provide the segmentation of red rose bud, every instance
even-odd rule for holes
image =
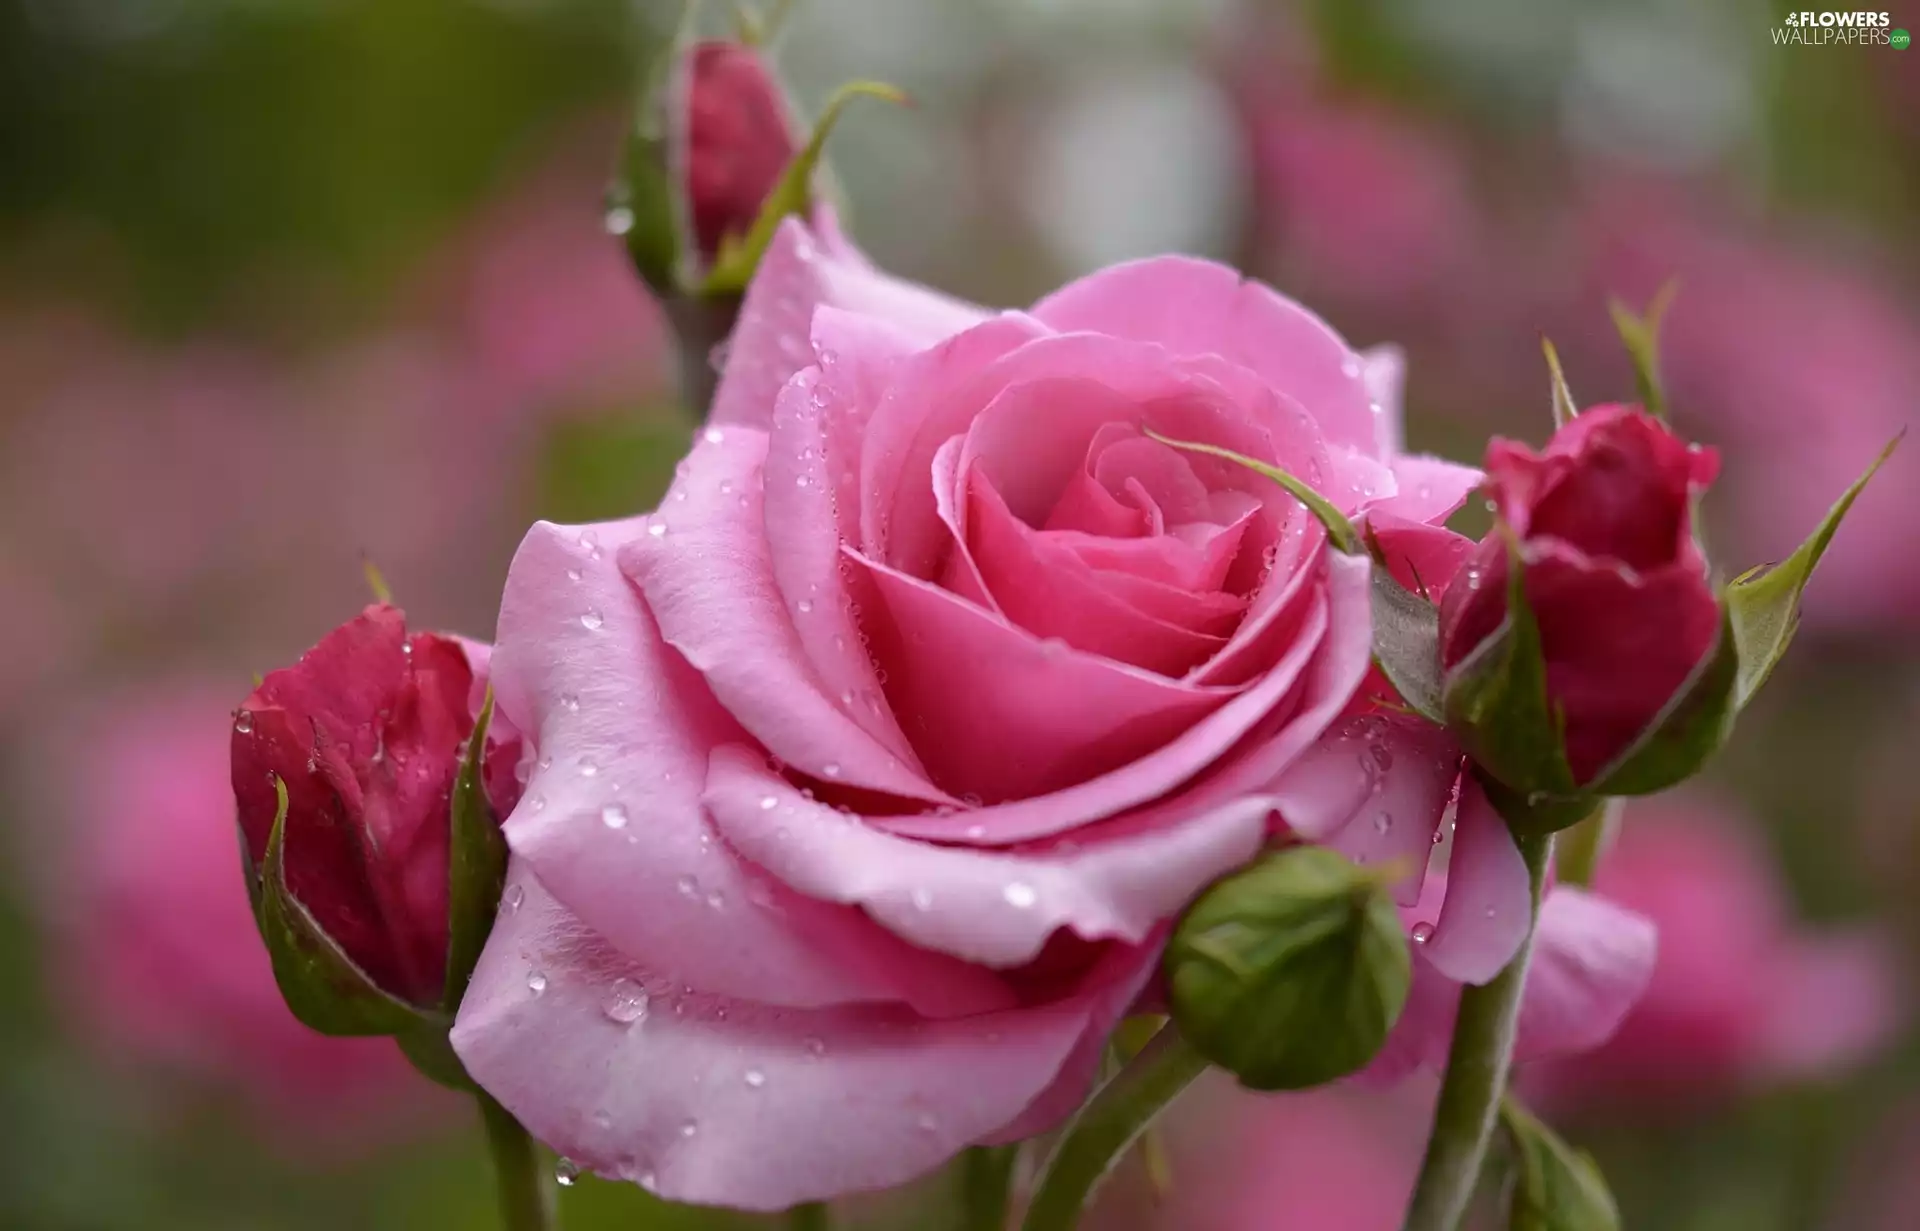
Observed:
[[[1486,488],[1500,520],[1440,605],[1440,637],[1447,717],[1487,776],[1524,794],[1575,795],[1602,787],[1611,795],[1651,790],[1691,773],[1724,736],[1732,684],[1732,644],[1691,525],[1693,501],[1718,472],[1715,452],[1685,443],[1636,406],[1596,406],[1562,426],[1540,455],[1521,444],[1497,439],[1488,447]]]
[[[703,269],[712,267],[727,240],[742,240],[752,229],[763,207],[805,139],[783,93],[758,49],[731,42],[709,41],[693,44],[684,51],[675,88],[674,151],[695,252]]]
[[[475,667],[460,640],[432,633],[408,635],[402,610],[378,603],[328,635],[294,665],[268,675],[236,713],[231,744],[232,778],[251,889],[283,993],[302,1020],[326,1033],[401,1033],[451,1010],[461,987],[449,985],[450,936],[461,950],[473,948],[472,928],[484,936],[498,892],[474,888],[505,861],[489,802],[502,815],[516,800],[513,772],[519,741],[489,741],[477,763],[465,748],[475,730]]]

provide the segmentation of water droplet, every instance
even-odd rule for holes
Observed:
[[[936,1118],[930,1112],[920,1114],[917,1120],[917,1126],[922,1132],[931,1133],[936,1132],[938,1127]]]
[[[1434,934],[1434,926],[1431,922],[1422,921],[1415,924],[1411,930],[1411,937],[1416,944],[1426,944]]]
[[[528,988],[536,995],[542,994],[548,985],[547,977],[538,970],[529,974],[527,981]]]
[[[583,571],[578,568],[567,568],[566,573],[567,579],[573,582],[580,582],[583,578]]]
[[[580,617],[581,624],[589,631],[596,631],[604,626],[604,616],[597,608],[588,608]]]
[[[649,536],[657,539],[664,538],[669,531],[669,527],[664,521],[656,519],[649,522],[647,530]]]
[[[761,810],[766,811],[772,810],[778,806],[780,800],[775,796],[770,794],[762,797],[759,804]]]
[[[1537,790],[1527,793],[1526,800],[1529,807],[1537,807],[1545,802],[1548,798],[1548,792],[1544,790]]]
[[[984,838],[986,831],[984,825],[974,824],[966,827],[964,831],[964,836],[972,840],[976,840]]]
[[[1362,370],[1361,361],[1357,355],[1349,353],[1342,361],[1341,368],[1343,375],[1351,379],[1360,377]]]
[[[814,610],[815,605],[814,600],[802,598],[796,605],[799,612],[803,614],[809,614]]]
[[[590,758],[583,757],[578,764],[578,771],[581,777],[590,778],[597,776],[599,769],[597,762]]]
[[[234,722],[234,730],[241,734],[251,734],[253,730],[253,716],[250,711],[243,709],[237,712]]]
[[[555,1180],[561,1187],[571,1187],[577,1182],[579,1175],[579,1170],[576,1164],[563,1157],[557,1160],[555,1168]]]
[[[767,1079],[766,1074],[758,1068],[748,1068],[743,1075],[743,1081],[749,1088],[758,1089],[765,1086]]]
[[[613,1115],[605,1109],[599,1109],[594,1112],[592,1117],[596,1126],[602,1129],[612,1128]]]
[[[560,695],[559,702],[562,708],[570,712],[577,712],[580,707],[580,700],[577,695],[569,693]]]
[[[805,489],[811,486],[811,480],[807,475],[802,474],[795,477],[795,487]]]
[[[505,904],[510,912],[517,912],[524,903],[525,892],[523,886],[515,885],[508,889],[504,897]]]
[[[1373,828],[1378,835],[1385,836],[1391,831],[1393,824],[1393,818],[1390,813],[1383,812],[1374,817]]]
[[[623,977],[615,980],[611,986],[604,1008],[605,1015],[614,1022],[626,1025],[638,1023],[645,1019],[650,1005],[650,997],[644,987],[632,980]]]
[[[934,897],[931,891],[924,887],[916,887],[910,891],[910,901],[915,909],[923,912],[928,911],[933,907]]]
[[[708,356],[709,367],[717,374],[724,374],[730,358],[730,339],[724,339],[709,349]]]
[[[1497,911],[1494,906],[1489,905],[1483,909],[1483,918],[1492,919],[1496,917]]]
[[[837,763],[830,762],[822,766],[822,773],[826,778],[833,779],[838,779],[842,773],[842,767]]]
[[[716,889],[711,891],[706,895],[705,902],[708,907],[715,910],[723,909],[726,901],[725,894],[720,890]]]
[[[538,813],[542,811],[546,808],[547,804],[546,798],[542,795],[534,795],[528,799],[528,806],[531,812]]]
[[[1441,845],[1445,839],[1444,829],[1436,828],[1431,837],[1431,844],[1435,846]]]
[[[1003,889],[1002,895],[1006,902],[1017,909],[1028,909],[1035,905],[1038,895],[1033,887],[1023,882],[1016,881],[1008,883]]]
[[[1379,770],[1383,772],[1390,770],[1394,763],[1393,753],[1385,744],[1376,743],[1370,747],[1369,752],[1370,757]]]
[[[723,430],[718,427],[708,426],[702,434],[703,440],[710,444],[718,444],[723,443],[725,438]]]
[[[678,1131],[680,1136],[684,1139],[691,1139],[697,1134],[698,1130],[697,1122],[693,1120],[687,1120],[681,1124]]]
[[[629,822],[629,814],[627,809],[624,805],[617,803],[605,805],[600,815],[607,828],[616,830],[624,828]]]

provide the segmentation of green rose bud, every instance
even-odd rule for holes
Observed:
[[[1329,849],[1301,846],[1272,851],[1252,865],[1215,883],[1191,906],[1175,930],[1164,960],[1173,1016],[1182,1032],[1209,1061],[1236,1074],[1244,1086],[1259,1090],[1299,1089],[1322,1084],[1357,1071],[1377,1054],[1404,1006],[1411,978],[1410,956],[1399,917],[1382,880]]]

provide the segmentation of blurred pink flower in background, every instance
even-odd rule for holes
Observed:
[[[1537,1073],[1540,1091],[1567,1103],[1665,1106],[1735,1093],[1754,1084],[1829,1076],[1865,1060],[1898,1026],[1892,955],[1877,934],[1863,930],[1813,931],[1794,922],[1784,889],[1747,825],[1699,796],[1684,794],[1636,801],[1628,808],[1619,841],[1602,862],[1596,886],[1611,898],[1653,919],[1661,933],[1658,959],[1646,993],[1605,1046]]]
[[[1662,330],[1663,369],[1678,422],[1683,429],[1726,446],[1728,483],[1716,520],[1737,533],[1738,556],[1723,550],[1721,559],[1741,566],[1787,556],[1892,437],[1920,421],[1920,316],[1887,285],[1838,261],[1756,238],[1725,219],[1704,219],[1668,194],[1620,187],[1597,195],[1582,218],[1594,303],[1607,294],[1642,304],[1666,281],[1677,278],[1680,290]],[[1920,553],[1920,503],[1912,498],[1912,457],[1896,456],[1883,477],[1862,495],[1820,567],[1820,582],[1809,591],[1804,612],[1810,625],[1858,633],[1907,626],[1920,619],[1920,571],[1904,565]],[[1619,352],[1608,334],[1594,344]],[[1589,335],[1597,314],[1582,309]]]
[[[452,1102],[412,1071],[390,1040],[325,1038],[296,1021],[282,1001],[249,908],[239,860],[228,764],[232,682],[194,680],[108,699],[53,727],[29,770],[44,826],[20,839],[42,845],[58,875],[44,893],[51,942],[45,966],[55,994],[83,1037],[111,1064],[152,1076],[169,1073],[239,1097],[282,1144],[304,1150],[316,1144],[375,1151],[435,1122]]]

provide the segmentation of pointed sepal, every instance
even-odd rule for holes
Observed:
[[[1667,419],[1667,408],[1659,365],[1658,335],[1663,320],[1678,290],[1677,282],[1669,281],[1658,290],[1643,314],[1636,313],[1617,300],[1609,301],[1610,316],[1633,364],[1640,403],[1647,413],[1663,421]]]
[[[1569,388],[1557,350],[1551,341],[1542,337],[1542,350],[1549,369],[1551,400],[1554,424],[1557,429],[1563,427],[1579,414],[1579,408]]]
[[[872,81],[854,81],[841,86],[827,102],[808,140],[795,155],[762,205],[752,228],[743,236],[726,238],[699,288],[699,294],[711,296],[743,292],[784,218],[809,213],[814,201],[814,178],[824,154],[825,143],[847,107],[855,98],[868,97],[905,105],[908,97],[894,86]]]
[[[282,996],[298,1020],[320,1033],[345,1036],[392,1035],[414,1028],[430,1015],[394,997],[380,989],[319,926],[288,889],[285,873],[285,832],[289,801],[285,782],[275,776],[277,810],[258,875],[256,916]]]
[[[1798,627],[1801,598],[1811,576],[1842,521],[1867,484],[1904,439],[1905,431],[1889,442],[1868,469],[1845,491],[1810,537],[1785,560],[1775,566],[1755,568],[1733,580],[1724,596],[1739,657],[1736,705],[1744,709],[1784,655]]]

